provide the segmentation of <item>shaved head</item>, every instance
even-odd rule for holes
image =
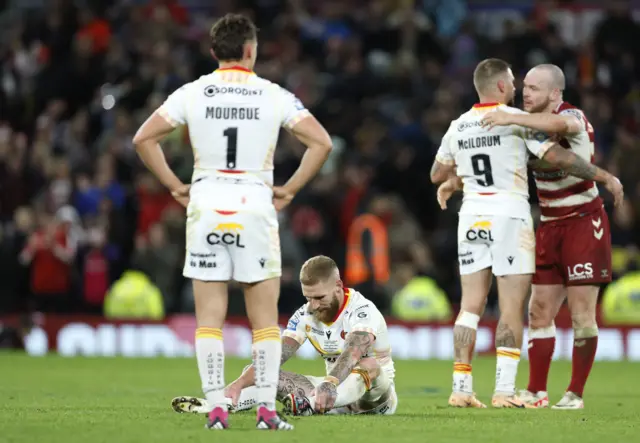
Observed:
[[[547,77],[548,83],[551,89],[559,89],[560,91],[564,91],[566,84],[565,77],[563,72],[557,65],[549,64],[539,64],[530,71],[538,71],[543,75]]]
[[[524,80],[523,85],[524,110],[528,112],[550,112],[558,106],[563,100],[562,95],[566,85],[565,77],[563,72],[558,66],[551,64],[541,64],[531,69],[527,74]]]

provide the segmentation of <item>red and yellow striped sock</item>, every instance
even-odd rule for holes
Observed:
[[[456,362],[455,364],[454,362],[454,373],[471,374],[472,370],[472,366],[471,364],[461,363]]]
[[[468,394],[473,394],[472,372],[472,368],[471,364],[455,362],[454,364],[453,379],[453,392],[456,392]]]

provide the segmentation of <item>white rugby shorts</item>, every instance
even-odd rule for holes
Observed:
[[[267,186],[253,183],[244,185],[209,183],[205,180],[192,185],[189,205],[187,209],[186,252],[183,275],[188,278],[204,281],[228,281],[232,280],[242,283],[253,283],[281,276],[281,257],[277,213],[272,204],[272,190]]]
[[[532,217],[522,218],[516,218],[494,215],[480,215],[460,214],[458,229],[458,256],[461,275],[467,275],[491,267],[494,275],[499,276],[519,274],[533,274],[535,270],[535,240]]]

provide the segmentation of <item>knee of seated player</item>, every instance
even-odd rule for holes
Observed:
[[[361,359],[358,365],[358,369],[365,370],[370,380],[373,381],[377,379],[381,375],[381,370],[380,366],[377,361],[373,358],[369,357],[364,357],[366,358]]]

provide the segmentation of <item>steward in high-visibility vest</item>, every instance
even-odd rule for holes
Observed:
[[[452,309],[448,298],[446,294],[438,285],[434,279],[424,276],[416,276],[399,291],[393,296],[392,307],[392,313],[394,317],[404,321],[449,321],[452,317]]]
[[[387,228],[379,217],[369,214],[364,214],[355,218],[349,228],[347,239],[347,247],[345,273],[345,283],[349,286],[356,286],[369,280],[372,275],[377,284],[385,284],[389,279],[390,274],[389,265],[389,249]],[[363,237],[367,231],[371,238],[371,251],[363,251]],[[370,263],[367,263],[367,255],[370,255]]]
[[[105,299],[104,306],[104,313],[106,318],[113,319],[136,319],[159,320],[164,319],[164,309],[163,300],[161,292],[149,279],[145,274],[139,271],[132,270],[128,270],[111,287]]]

